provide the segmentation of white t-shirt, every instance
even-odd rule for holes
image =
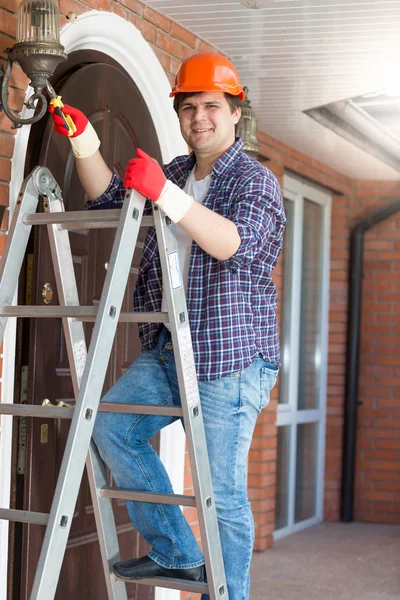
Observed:
[[[187,284],[190,261],[192,238],[183,228],[176,224],[176,237],[178,245],[178,252],[185,290],[187,288]],[[194,174],[195,168],[193,168],[188,177],[184,190],[187,194],[193,197],[196,202],[202,203],[208,191],[211,181],[211,175],[207,175],[204,179],[196,181]],[[167,307],[166,300],[163,293],[161,312],[167,312]]]

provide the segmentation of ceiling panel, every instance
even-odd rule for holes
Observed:
[[[398,69],[400,54],[400,0],[270,0],[266,7],[256,10],[246,8],[237,0],[148,0],[147,4],[183,26],[228,56],[237,68],[243,84],[250,88],[249,97],[256,112],[260,129],[282,142],[321,161],[351,178],[400,179],[399,173],[322,126],[302,112],[307,109],[391,87],[399,78]]]

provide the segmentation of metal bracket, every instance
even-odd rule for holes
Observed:
[[[38,194],[46,197],[50,201],[58,200],[61,201],[62,199],[62,194],[61,189],[51,173],[46,167],[37,167],[32,173],[32,179],[34,187]]]

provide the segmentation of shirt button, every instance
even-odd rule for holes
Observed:
[[[160,359],[161,361],[165,361],[165,357],[163,356],[161,356]]]
[[[168,350],[172,350],[173,349],[173,345],[172,343],[168,343],[166,346],[167,351]]]

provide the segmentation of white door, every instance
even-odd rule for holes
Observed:
[[[323,497],[326,391],[330,222],[331,198],[329,194],[312,185],[290,176],[285,176],[283,193],[288,223],[285,233],[283,256],[283,285],[281,309],[281,335],[282,365],[280,373],[280,391],[277,417],[278,433],[278,448],[275,539],[289,534],[321,521],[323,517]]]

